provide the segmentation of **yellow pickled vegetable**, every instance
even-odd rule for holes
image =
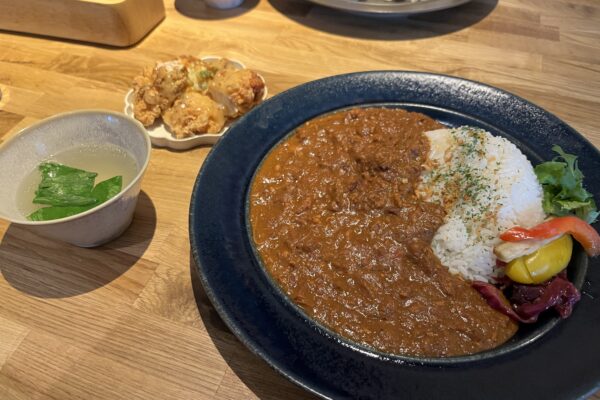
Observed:
[[[567,267],[571,257],[573,244],[570,235],[564,235],[545,245],[531,254],[523,256],[513,260],[506,265],[505,272],[508,277],[516,282],[526,284],[539,284],[549,279]]]

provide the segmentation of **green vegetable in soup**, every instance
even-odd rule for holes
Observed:
[[[95,204],[96,200],[91,196],[91,192],[94,186],[94,181],[97,174],[52,162],[44,162],[37,168],[41,171],[42,179],[38,187],[33,203],[38,204],[44,204],[56,206],[81,206]]]
[[[41,208],[30,214],[27,218],[32,221],[44,221],[57,219],[66,217],[78,214],[87,210],[94,207],[93,205],[91,206],[53,206]]]
[[[86,211],[108,200],[118,194],[122,187],[122,176],[116,176],[99,183],[94,187],[96,173],[86,171],[51,162],[40,163],[39,169],[42,174],[42,179],[33,202],[39,204],[47,204],[51,206],[41,208],[29,215],[28,219],[34,221],[44,221],[67,217]]]
[[[551,149],[559,154],[551,161],[540,164],[535,167],[535,172],[539,181],[543,188],[543,209],[548,214],[559,216],[571,215],[573,214],[591,224],[596,220],[600,213],[597,210],[592,194],[587,191],[583,186],[583,180],[584,176],[578,167],[577,156],[571,154],[565,153],[560,146],[556,145]]]
[[[94,187],[92,194],[97,201],[96,205],[104,202],[118,194],[121,190],[122,186],[122,176],[115,176],[111,178],[101,182]]]

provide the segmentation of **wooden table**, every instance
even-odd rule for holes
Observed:
[[[476,0],[458,9],[396,21],[369,20],[290,0],[247,0],[241,8],[229,11],[206,10],[200,0],[167,1],[167,18],[135,47],[120,49],[0,32],[0,136],[2,140],[35,121],[63,111],[85,108],[123,109],[123,97],[133,76],[145,65],[182,54],[216,54],[239,59],[265,76],[272,94],[314,79],[347,72],[386,69],[440,72],[481,81],[507,90],[533,101],[566,121],[600,147],[600,3],[596,0]],[[307,399],[313,396],[290,384],[239,343],[220,320],[200,288],[195,298],[190,272],[193,267],[188,239],[188,205],[194,179],[210,148],[204,147],[181,153],[154,147],[133,224],[121,238],[97,249],[81,249],[42,238],[0,220],[0,399],[247,399]]]

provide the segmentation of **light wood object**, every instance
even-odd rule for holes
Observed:
[[[68,110],[90,108],[123,109],[123,99],[133,76],[145,66],[180,54],[221,55],[237,59],[264,75],[272,95],[304,82],[331,75],[357,71],[386,69],[432,71],[477,80],[505,89],[538,104],[567,122],[600,147],[600,1],[591,0],[477,0],[459,9],[397,21],[377,21],[346,15],[307,3],[288,0],[247,0],[240,8],[227,11],[207,10],[199,0],[170,0],[165,3],[168,18],[137,45],[124,50],[0,32],[0,140],[39,119]],[[44,400],[107,399],[142,400],[225,399],[312,399],[311,395],[288,382],[250,352],[227,330],[204,295],[197,306],[192,289],[190,251],[188,239],[188,204],[195,177],[210,148],[200,147],[184,153],[154,148],[133,225],[120,239],[98,249],[81,249],[40,238],[0,220],[0,400]]]
[[[131,45],[137,42],[164,18],[165,12],[162,0],[6,0],[0,0],[0,29],[65,38],[122,47]]]

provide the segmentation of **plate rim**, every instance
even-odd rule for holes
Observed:
[[[399,17],[438,11],[456,7],[467,3],[473,0],[424,0],[408,3],[398,3],[391,1],[387,4],[383,3],[371,4],[367,2],[363,2],[344,0],[306,0],[315,4],[348,12],[361,14],[371,16],[376,16]]]
[[[208,166],[221,147],[227,145],[221,140],[212,150],[204,162],[195,182],[190,203],[189,226],[193,257],[196,264],[196,271],[208,296],[216,310],[226,324],[244,345],[254,353],[258,355],[272,367],[296,384],[317,395],[329,398],[330,394],[326,393],[322,389],[318,390],[303,382],[303,380],[275,363],[261,347],[254,338],[250,338],[242,331],[212,288],[207,278],[202,272],[203,266],[200,258],[199,247],[196,242],[198,238],[195,223],[195,214],[194,205],[199,195],[200,184]],[[266,107],[273,102],[277,101],[292,92],[308,87],[314,87],[320,85],[325,81],[346,80],[358,77],[384,77],[388,74],[395,75],[413,76],[415,80],[424,79],[442,79],[449,80],[453,83],[465,83],[476,86],[510,98],[518,102],[532,107],[543,114],[545,118],[549,119],[560,125],[562,129],[569,131],[569,136],[575,135],[579,140],[583,140],[585,146],[594,150],[595,158],[600,158],[600,152],[591,142],[553,114],[521,97],[508,92],[502,89],[476,81],[447,75],[424,72],[410,71],[379,71],[359,72],[328,77],[306,83],[287,90],[263,103],[256,108]],[[254,115],[255,110],[239,119],[236,129],[241,129],[247,119]],[[599,385],[600,381],[596,381],[595,388]],[[353,105],[348,104],[340,107],[348,107]],[[398,99],[398,102],[404,102],[404,99]],[[321,113],[331,112],[326,110]]]

